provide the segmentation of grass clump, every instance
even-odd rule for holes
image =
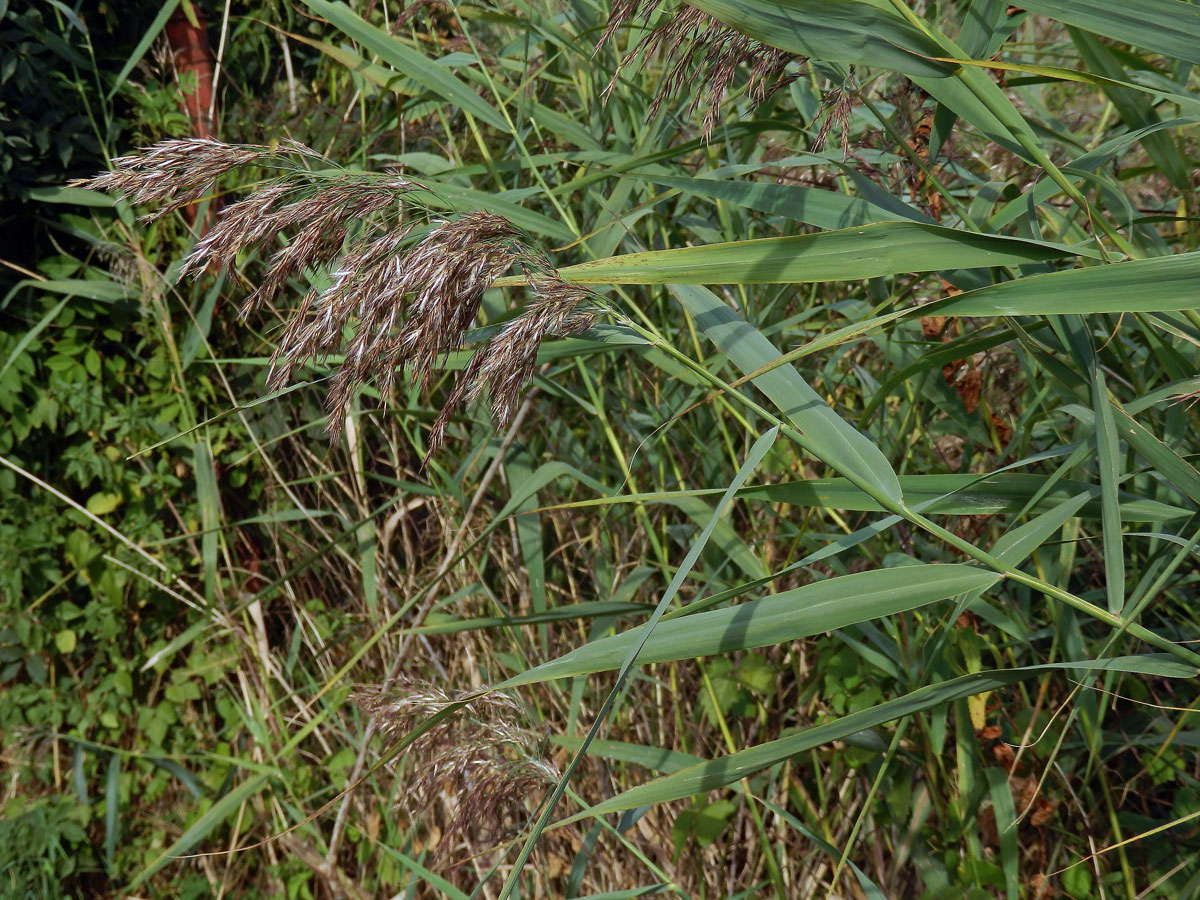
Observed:
[[[163,133],[147,120],[106,139],[111,169],[56,195],[36,257],[8,260],[0,377],[5,547],[0,726],[11,771],[4,824],[46,836],[35,864],[4,872],[12,889],[47,893],[44,871],[68,851],[79,863],[62,896],[411,897],[611,896],[1182,897],[1197,893],[1197,761],[1189,724],[1197,698],[1197,380],[1200,319],[1192,24],[1147,28],[1114,10],[996,4],[808,3],[349,4],[305,0],[302,13],[272,5],[243,20],[208,11],[222,59],[220,139]],[[152,74],[86,57],[103,89],[78,81],[99,122],[119,119],[121,79]],[[63,33],[83,42],[88,24],[62,16]]]

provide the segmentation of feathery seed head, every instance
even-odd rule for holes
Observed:
[[[703,105],[702,135],[707,141],[719,120],[720,102],[733,84],[739,68],[749,68],[747,94],[754,103],[760,103],[796,76],[786,76],[786,68],[795,57],[784,51],[764,44],[728,26],[696,7],[683,5],[642,39],[622,60],[604,92],[606,97],[614,87],[623,67],[639,56],[643,61],[656,54],[662,56],[665,72],[649,111],[649,117],[654,118],[665,99],[678,97],[699,84],[688,110],[692,115]],[[648,22],[661,0],[620,0],[613,7],[607,27],[598,44],[602,46],[621,28],[639,17]]]
[[[551,264],[507,218],[480,210],[432,221],[418,194],[429,189],[399,174],[328,172],[329,164],[305,146],[288,141],[277,148],[229,145],[207,139],[163,142],[140,155],[115,159],[116,170],[82,183],[90,188],[119,191],[136,202],[161,202],[168,210],[191,203],[216,177],[238,166],[281,155],[321,161],[324,170],[310,171],[289,161],[282,176],[257,187],[245,198],[226,207],[214,225],[185,259],[180,274],[191,276],[230,266],[241,251],[288,233],[290,240],[270,255],[261,279],[241,308],[242,317],[269,305],[290,280],[308,270],[328,270],[329,285],[308,291],[286,324],[272,356],[268,381],[273,390],[282,387],[296,366],[344,348],[344,360],[335,373],[327,400],[330,438],[338,436],[349,403],[360,386],[371,379],[385,392],[407,370],[415,384],[427,385],[439,364],[462,345],[475,320],[485,291],[501,276],[516,267],[529,277],[536,303],[497,334],[477,353],[436,423],[430,446],[439,444],[453,409],[465,399],[476,399],[486,387],[500,421],[511,419],[520,390],[532,372],[538,345],[547,334],[571,334],[589,326],[595,316],[577,311],[585,292],[560,282]],[[354,335],[343,340],[349,325]]]
[[[491,692],[471,700],[461,711],[418,737],[406,749],[405,790],[400,792],[410,817],[430,807],[439,797],[450,800],[451,821],[443,833],[441,848],[449,847],[453,837],[496,844],[518,829],[529,811],[526,805],[560,775],[540,751],[537,734],[520,724],[521,708],[511,697]],[[410,682],[393,692],[372,690],[355,693],[350,699],[374,721],[388,744],[399,742],[424,720],[467,695],[452,696],[430,684]]]
[[[288,228],[299,228],[292,242],[273,255],[261,284],[244,303],[240,314],[244,318],[252,311],[269,303],[288,280],[308,268],[329,262],[340,252],[351,225],[399,204],[404,195],[420,186],[400,176],[342,175],[316,185],[316,190],[287,205],[265,215],[266,221],[257,227],[264,230],[262,240]]]
[[[160,204],[159,208],[145,216],[144,220],[151,221],[197,201],[206,193],[216,178],[239,166],[254,162],[272,153],[271,148],[254,145],[232,145],[208,138],[190,138],[160,142],[138,155],[119,157],[112,160],[113,170],[90,179],[83,179],[72,182],[73,186],[117,194],[137,205]]]
[[[387,391],[397,376],[408,370],[414,383],[427,384],[440,359],[460,347],[477,314],[485,290],[516,263],[531,256],[520,232],[507,219],[488,212],[471,212],[436,225],[401,255],[383,256],[383,271],[367,276],[379,289],[367,295],[344,295],[357,298],[359,324],[346,349],[344,362],[334,377],[328,400],[331,437],[337,434],[350,399],[359,386],[372,377]]]
[[[491,399],[493,416],[500,425],[507,425],[516,411],[522,390],[532,376],[538,349],[543,339],[549,335],[566,336],[578,333],[592,326],[597,316],[595,311],[581,308],[590,295],[582,289],[564,282],[556,276],[545,276],[534,281],[532,287],[538,300],[522,314],[506,324],[489,339],[485,346],[476,352],[449,396],[430,431],[427,454],[432,454],[442,442],[451,417],[461,403],[477,401],[486,390]]]
[[[849,137],[849,122],[853,109],[853,92],[855,84],[855,67],[850,65],[846,81],[824,94],[817,118],[824,117],[821,125],[812,145],[814,151],[821,151],[832,128],[836,126],[840,132],[843,160],[849,159],[850,154]]]

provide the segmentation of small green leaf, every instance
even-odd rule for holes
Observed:
[[[55,644],[58,650],[64,654],[69,654],[73,652],[76,646],[77,642],[76,634],[73,630],[68,628],[58,632],[55,637]]]
[[[101,359],[99,353],[93,348],[89,347],[85,353],[84,358],[84,367],[88,374],[95,378],[99,378],[101,374]]]
[[[44,662],[39,655],[35,653],[30,653],[25,658],[25,664],[26,672],[32,682],[41,688],[47,684],[47,670]]]
[[[1062,889],[1072,898],[1087,898],[1092,896],[1093,878],[1086,862],[1081,862],[1064,871],[1061,876]]]
[[[97,516],[102,516],[112,512],[120,506],[122,501],[121,495],[116,493],[103,492],[99,492],[92,495],[88,500],[86,504],[87,511]]]
[[[708,805],[697,812],[694,827],[694,833],[700,846],[707,846],[717,839],[726,826],[730,817],[736,812],[736,806],[732,801],[722,800]]]
[[[768,694],[774,689],[777,670],[762,654],[748,653],[737,667],[737,678],[740,683],[751,690],[759,694]]]

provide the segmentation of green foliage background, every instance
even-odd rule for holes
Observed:
[[[331,363],[307,367],[299,386],[265,400],[265,369],[280,316],[235,320],[267,254],[245,254],[232,272],[178,284],[173,272],[197,237],[180,214],[144,226],[125,203],[62,185],[135,148],[187,133],[178,80],[153,41],[174,5],[39,3],[2,6],[0,130],[5,268],[0,279],[0,740],[7,774],[0,830],[0,890],[16,897],[386,897],[547,896],[1200,897],[1196,565],[1200,526],[1197,426],[1200,296],[1196,190],[1200,7],[1180,0],[1141,3],[851,0],[697,0],[692,5],[736,30],[800,56],[787,85],[755,104],[741,68],[709,141],[687,89],[651,110],[671,61],[619,64],[644,33],[634,22],[596,51],[610,9],[595,1],[416,5],[323,2],[200,5],[221,58],[221,138],[231,141],[303,140],[352,170],[397,166],[434,186],[450,212],[482,208],[510,217],[552,252],[565,278],[595,286],[611,307],[601,327],[543,346],[525,413],[501,431],[477,408],[456,418],[451,442],[422,467],[428,429],[469,350],[450,356],[443,384],[361,394],[344,441],[325,442],[321,404]],[[513,846],[439,845],[465,794],[418,812],[397,804],[422,758],[404,753],[341,797],[385,752],[347,696],[353,686],[423,682],[451,690],[510,684],[560,770],[579,758],[553,815],[571,823],[542,834],[533,797]],[[522,301],[515,276],[488,293],[480,325],[502,323]],[[261,171],[225,178],[221,192],[252,188]],[[702,66],[686,69],[693,91],[714,76]],[[285,307],[322,275],[305,273]],[[272,839],[232,855],[190,857]]]

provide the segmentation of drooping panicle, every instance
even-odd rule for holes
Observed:
[[[399,204],[407,193],[422,186],[400,176],[364,175],[339,175],[316,184],[314,191],[275,212],[273,225],[266,226],[276,233],[285,228],[299,229],[290,243],[272,256],[260,286],[246,299],[241,311],[243,317],[271,300],[290,278],[313,266],[332,261],[339,253],[352,225]],[[302,317],[308,310],[301,308]]]
[[[238,252],[252,244],[269,241],[283,226],[278,211],[285,206],[295,187],[288,181],[278,181],[260,187],[247,197],[223,209],[216,223],[194,246],[184,260],[180,270],[180,276],[195,277],[205,272],[222,270],[231,266]]]
[[[403,310],[402,297],[397,296],[396,289],[403,264],[402,253],[415,226],[408,224],[379,234],[370,234],[357,240],[348,248],[330,275],[332,283],[323,289],[315,288],[309,291],[282,334],[273,355],[268,383],[272,390],[281,389],[288,381],[293,368],[310,360],[327,356],[341,347],[345,327],[357,317],[372,318],[370,325],[378,333],[386,333],[396,326]]]
[[[91,178],[72,181],[72,186],[116,194],[136,205],[156,205],[155,209],[143,216],[143,221],[152,221],[198,201],[211,189],[216,179],[235,168],[275,157],[295,156],[319,159],[319,154],[298,142],[286,141],[276,147],[260,145],[236,145],[209,138],[189,138],[162,141],[138,154],[113,158],[113,170]]]
[[[488,212],[474,212],[436,224],[388,269],[394,276],[383,291],[372,294],[370,306],[359,303],[359,325],[346,350],[344,362],[335,375],[328,399],[331,435],[336,435],[346,407],[358,386],[374,377],[385,391],[391,387],[396,377],[407,370],[415,383],[427,384],[440,359],[459,348],[475,320],[485,290],[516,263],[531,256],[520,232],[505,218]],[[391,327],[400,315],[395,306],[408,297],[400,328]]]
[[[576,309],[584,294],[559,282],[550,263],[508,219],[484,210],[434,218],[427,202],[434,192],[401,174],[331,171],[331,164],[306,147],[288,141],[277,148],[229,145],[206,140],[165,142],[140,155],[117,159],[118,170],[83,183],[89,188],[118,191],[136,202],[157,202],[172,210],[191,202],[220,175],[242,164],[266,165],[267,158],[291,157],[274,165],[281,173],[227,208],[185,259],[180,274],[191,277],[231,266],[240,253],[252,247],[266,248],[284,235],[288,240],[270,254],[257,284],[241,308],[242,317],[268,307],[290,281],[309,271],[316,286],[307,291],[285,324],[272,355],[268,381],[273,390],[282,388],[296,367],[345,349],[327,397],[330,438],[338,436],[352,397],[363,384],[373,380],[385,393],[405,371],[424,388],[447,355],[461,347],[476,319],[484,292],[500,277],[514,269],[529,276],[537,302],[477,352],[462,383],[451,392],[450,408],[487,388],[501,422],[510,418],[521,387],[529,378],[540,340],[549,333],[574,333],[592,320]],[[443,436],[450,413],[444,409],[435,429],[433,447]],[[321,163],[315,171],[296,163],[296,157]]]
[[[501,327],[473,357],[447,399],[430,432],[427,452],[432,453],[443,441],[446,428],[456,409],[463,403],[477,401],[485,392],[490,396],[494,420],[501,425],[507,424],[515,413],[524,387],[532,377],[540,344],[548,336],[570,336],[591,327],[597,318],[596,311],[587,307],[589,293],[552,275],[533,280],[532,287],[537,299],[526,311]]]
[[[559,773],[540,751],[538,735],[521,724],[522,709],[512,697],[497,692],[474,696],[462,709],[415,739],[406,749],[405,785],[399,793],[410,817],[425,810],[440,798],[447,798],[452,809],[449,825],[443,832],[441,847],[449,847],[457,837],[493,845],[519,830],[529,813],[528,801],[536,803],[547,786],[558,779]],[[388,745],[404,740],[419,723],[470,695],[451,695],[433,685],[410,681],[391,691],[369,690],[353,694],[351,700],[374,721]]]
[[[664,74],[649,110],[650,117],[656,115],[664,101],[692,92],[689,113],[693,114],[703,106],[702,134],[707,141],[720,118],[720,103],[742,69],[748,69],[747,94],[754,103],[760,103],[795,77],[785,73],[790,62],[801,59],[787,52],[760,42],[728,26],[696,7],[682,5],[654,28],[622,59],[605,92],[606,97],[615,85],[622,68],[639,58],[643,63],[655,54],[663,59]],[[641,18],[647,24],[662,0],[620,0],[613,6],[607,27],[598,44],[603,47],[619,29]]]
[[[143,218],[150,221],[199,200],[218,177],[239,166],[254,162],[273,151],[268,147],[255,145],[232,145],[206,137],[163,141],[136,155],[117,157],[112,160],[113,170],[93,177],[72,182],[73,186],[116,194],[136,205],[153,204],[159,206]]]

